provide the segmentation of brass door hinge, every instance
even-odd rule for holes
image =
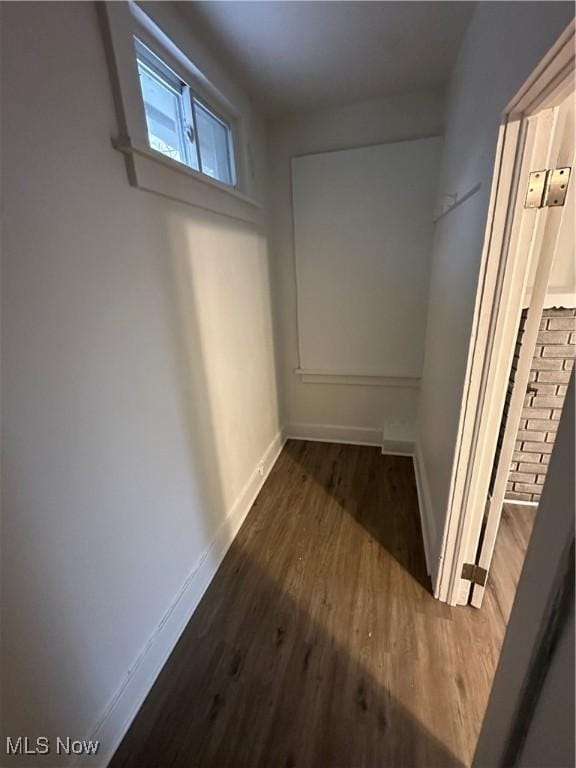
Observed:
[[[487,570],[473,564],[466,563],[463,566],[461,577],[473,583],[483,587],[485,586],[487,579]]]
[[[570,166],[553,170],[549,172],[548,177],[546,195],[544,205],[551,207],[563,206],[566,198],[568,183],[571,171]]]
[[[527,209],[547,207],[556,207],[563,206],[565,201],[571,170],[570,166],[551,170],[544,170],[534,171],[530,173],[524,207]]]

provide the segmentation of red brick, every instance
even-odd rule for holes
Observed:
[[[572,317],[576,316],[576,310],[572,308],[567,308],[557,307],[555,308],[549,308],[544,311],[546,316],[550,318],[555,317]]]
[[[545,465],[542,465],[540,462],[536,463],[524,463],[522,462],[517,465],[519,472],[524,472],[532,474],[536,474],[539,472],[545,472]]]
[[[551,418],[551,408],[525,407],[522,411],[522,417],[529,419],[543,419],[545,420]],[[536,401],[540,398],[535,398]]]
[[[515,483],[515,490],[521,493],[541,493],[542,487],[534,483]]]
[[[533,453],[526,453],[519,451],[515,451],[513,454],[513,460],[517,462],[527,462],[536,463],[536,464],[540,462],[540,455]]]
[[[532,362],[532,370],[545,370],[549,371],[562,370],[563,368],[563,361],[559,359],[545,358],[535,358]]]
[[[565,371],[539,371],[537,375],[537,388],[540,393],[540,382],[563,384],[567,384],[570,377],[570,373]],[[549,391],[545,392],[543,390],[543,394],[552,394]]]
[[[535,431],[519,430],[517,434],[518,439],[523,440],[523,447],[529,442],[536,443],[540,443],[545,441],[546,433],[546,429],[543,431]]]
[[[536,408],[562,408],[564,400],[563,396],[551,395],[536,396],[532,404]]]
[[[576,345],[570,344],[560,344],[556,345],[546,346],[542,348],[542,358],[561,358],[565,360],[569,358],[573,358],[576,354]]]
[[[541,453],[541,454],[548,453],[552,453],[553,445],[543,441],[536,442],[530,441],[523,441],[522,444],[522,452]]]
[[[559,317],[557,318],[547,318],[547,327],[551,330],[576,330],[576,318],[572,317],[565,317],[561,318]]]
[[[520,472],[510,472],[509,477],[510,481],[517,483],[534,483],[536,480],[536,475]]]
[[[532,501],[532,494],[514,492],[510,491],[505,494],[505,499],[512,501]]]
[[[540,396],[555,395],[556,391],[557,383],[543,383],[539,380],[534,382],[532,386],[536,391],[532,394],[535,396]],[[539,374],[554,373],[558,373],[562,374],[564,372],[539,372]]]
[[[528,420],[527,427],[528,430],[533,430],[537,431],[539,430],[544,432],[551,431],[555,431],[557,428],[557,423],[552,420],[541,420],[538,419],[534,420]]]
[[[559,345],[557,344],[565,345],[569,343],[570,337],[570,332],[561,330],[543,330],[538,333],[537,342],[538,344],[547,345]]]

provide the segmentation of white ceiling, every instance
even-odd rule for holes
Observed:
[[[217,45],[224,60],[266,114],[271,115],[316,107],[351,103],[392,93],[444,84],[448,79],[475,3],[466,2],[218,2],[202,0],[178,3],[187,17]]]

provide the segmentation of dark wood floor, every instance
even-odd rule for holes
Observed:
[[[289,441],[201,603],[111,763],[111,768],[302,768],[358,768],[365,766],[445,768],[470,764],[504,632],[522,552],[508,568],[508,557],[500,557],[501,544],[522,549],[526,536],[514,534],[515,514],[506,514],[495,563],[505,570],[504,578],[494,571],[481,612],[469,607],[452,609],[431,598],[425,567],[412,462],[409,458],[382,456],[377,448]]]

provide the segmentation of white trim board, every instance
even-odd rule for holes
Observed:
[[[307,423],[292,423],[285,426],[283,432],[285,439],[304,440],[319,442],[337,443],[380,447],[383,455],[414,456],[415,443],[409,430],[395,430],[393,435],[391,430],[388,437],[388,428],[381,429],[369,427]]]
[[[544,309],[564,308],[569,309],[576,307],[576,293],[548,293],[544,302]],[[532,294],[532,289],[529,289],[525,295],[523,303],[523,308],[529,307]]]
[[[283,430],[284,439],[307,440],[318,442],[340,443],[381,447],[382,439],[382,430],[377,428],[307,423],[288,423]]]
[[[520,500],[511,499],[504,497],[504,503],[517,505],[524,506],[530,506],[537,507],[539,506],[539,502],[532,501]]]
[[[437,534],[435,521],[433,513],[425,464],[421,451],[417,443],[416,444],[413,459],[417,490],[423,541],[426,561],[427,571],[433,582],[434,576],[432,568],[432,555]]]
[[[105,768],[121,742],[205,592],[258,495],[284,445],[283,435],[279,431],[270,443],[229,512],[220,525],[212,541],[195,565],[147,642],[143,650],[112,697],[88,738],[100,741],[100,747],[96,756],[76,757],[72,765]],[[260,476],[258,468],[263,463],[265,473]]]
[[[347,425],[321,424],[304,422],[302,423],[289,423],[284,426],[283,433],[285,439],[306,440],[317,442],[328,442],[348,444],[373,446],[381,448],[382,453],[388,455],[396,455],[413,456],[415,445],[412,426],[407,424],[392,424],[382,428],[351,426]]]
[[[317,370],[313,370],[297,368],[295,371],[301,378],[304,383],[339,384],[373,386],[401,387],[418,389],[420,385],[420,377],[390,376],[368,373],[333,372]]]
[[[400,441],[386,441],[382,440],[381,453],[384,455],[389,455],[410,457],[414,457],[414,444],[408,441],[404,442]]]
[[[262,208],[261,204],[241,193],[233,187],[229,187],[156,152],[113,140],[114,148],[125,155],[128,165],[130,182],[132,186],[173,200],[249,223],[258,224],[263,220]]]

